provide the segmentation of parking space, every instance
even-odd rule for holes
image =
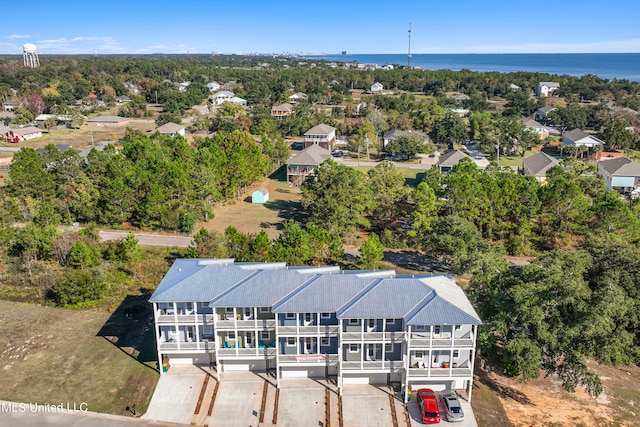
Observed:
[[[218,392],[211,416],[207,419],[206,424],[213,426],[239,427],[256,426],[259,424],[259,418],[261,406],[264,383],[264,377],[252,372],[246,371],[239,371],[235,372],[224,372],[223,379],[219,384]],[[273,406],[273,399],[266,404]]]
[[[161,375],[146,413],[141,417],[144,419],[167,422],[185,424],[191,423],[194,412],[206,373],[201,369],[192,365],[176,365],[171,367],[167,373]]]
[[[325,424],[325,387],[322,381],[317,381],[311,378],[292,378],[281,380],[281,386],[279,394],[278,417],[277,424],[284,426],[317,426]],[[337,402],[336,396],[332,396],[334,401]],[[336,408],[332,412],[337,412],[337,405]]]
[[[391,410],[389,402],[389,389],[385,386],[378,387],[373,385],[345,385],[342,396],[344,425],[346,427],[372,427],[376,426],[385,427],[392,425],[392,421]],[[396,411],[398,412],[401,407],[399,404]]]
[[[478,427],[470,403],[463,398],[459,398],[459,401],[466,419],[461,422],[447,422],[445,414],[445,408],[440,398],[438,398],[438,405],[441,416],[441,424],[462,427]],[[425,425],[421,421],[421,415],[418,403],[415,399],[415,393],[408,405],[408,410],[410,417],[412,427],[417,427]]]

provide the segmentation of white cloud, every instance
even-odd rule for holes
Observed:
[[[26,34],[13,34],[6,36],[3,38],[12,39],[17,39],[30,38],[33,36]]]

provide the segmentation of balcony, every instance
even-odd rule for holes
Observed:
[[[179,343],[176,341],[164,342],[164,341],[160,343],[160,351],[178,350],[178,343],[180,348],[180,351],[191,350],[198,350],[198,342],[181,342]],[[214,347],[208,343],[200,342],[200,350],[205,350],[212,351]]]
[[[217,320],[216,325],[217,329],[235,329],[268,330],[275,330],[275,319],[242,320],[226,319],[228,320]]]
[[[188,323],[193,324],[197,323],[200,324],[213,325],[213,315],[209,314],[209,315],[190,313],[191,314],[178,314],[177,316],[172,313],[166,313],[165,314],[166,310],[159,310],[157,317],[157,323],[170,323],[175,324],[177,319],[177,323]]]
[[[471,377],[472,373],[470,368],[447,368],[435,367],[433,368],[410,368],[408,374],[409,376],[416,377],[463,377],[467,378]]]
[[[341,336],[342,341],[358,341],[365,340],[363,341],[382,342],[399,342],[405,340],[405,333],[402,331],[398,331],[394,332],[343,332]]]
[[[342,370],[376,370],[395,371],[399,370],[404,369],[404,363],[402,360],[392,361],[342,361]]]
[[[431,342],[429,338],[419,337],[421,338],[412,338],[410,343],[411,349],[422,348],[443,348],[447,349],[452,348],[474,348],[473,340],[470,338],[457,338],[452,340],[447,338],[434,338]]]
[[[219,357],[224,357],[228,358],[235,357],[267,357],[271,358],[276,356],[276,349],[274,348],[218,348],[217,353]]]
[[[332,364],[336,364],[340,361],[337,354],[297,354],[295,355],[280,355],[278,358],[279,363],[284,363],[303,364],[307,365],[314,364],[321,365]]]
[[[338,325],[322,325],[318,326],[300,326],[299,329],[295,326],[278,326],[278,335],[297,335],[299,330],[299,335],[311,335],[332,336],[337,336],[339,329]]]

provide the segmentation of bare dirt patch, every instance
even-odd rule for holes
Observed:
[[[566,392],[557,378],[553,376],[544,377],[523,384],[516,379],[506,377],[494,372],[487,373],[486,377],[491,384],[490,386],[498,397],[511,424],[516,427],[547,426],[582,426],[586,427],[619,426],[640,426],[640,368],[633,366],[613,368],[591,363],[590,368],[600,376],[604,385],[604,392],[597,398],[590,397],[583,389],[576,389],[575,393]]]

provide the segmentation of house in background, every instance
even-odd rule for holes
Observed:
[[[313,174],[318,166],[327,159],[331,157],[331,152],[328,150],[323,148],[319,145],[314,144],[303,150],[295,156],[287,161],[287,178],[288,182],[295,186],[299,186],[306,180],[307,176]]]
[[[471,157],[467,154],[459,150],[452,150],[440,156],[438,160],[438,168],[441,173],[445,173],[449,171],[463,159],[468,157],[471,161]]]
[[[535,119],[538,121],[544,121],[549,113],[558,109],[555,106],[551,105],[547,105],[537,110],[535,114]]]
[[[233,92],[224,90],[226,91],[220,91],[216,93],[210,97],[210,102],[214,104],[215,105],[221,105],[223,102],[228,101],[236,95]]]
[[[596,137],[576,128],[563,134],[563,144],[571,146],[580,147],[587,147],[604,146],[604,142]]]
[[[140,89],[137,86],[137,85],[132,82],[128,81],[124,82],[123,81],[123,85],[128,91],[131,95],[136,95],[140,93]]]
[[[539,82],[536,89],[536,96],[541,97],[545,97],[550,96],[556,91],[560,88],[560,84],[556,82]]]
[[[289,97],[289,101],[292,103],[303,102],[308,100],[308,95],[305,94],[300,92],[297,92],[290,96]]]
[[[226,101],[237,105],[244,106],[242,107],[247,106],[247,102],[245,99],[235,96],[233,96]]]
[[[382,136],[383,142],[383,146],[385,147],[391,142],[398,138],[400,136],[401,136],[404,131],[398,130],[390,130],[383,133],[383,138]]]
[[[269,199],[269,192],[267,188],[263,187],[258,187],[252,194],[252,203],[255,204],[262,204],[266,203]]]
[[[626,193],[632,191],[640,186],[640,164],[637,163],[625,157],[619,157],[598,161],[598,172],[605,180],[606,188],[608,191],[615,190],[621,193]]]
[[[513,90],[520,90],[521,88],[521,87],[512,83],[509,86],[510,89]]]
[[[221,86],[218,82],[212,81],[214,82],[211,82],[206,85],[209,90],[213,93],[219,90]]]
[[[452,99],[459,102],[468,101],[470,100],[470,97],[468,95],[461,93],[455,94],[457,95],[452,96]]]
[[[383,85],[380,83],[379,82],[375,82],[370,88],[370,92],[374,94],[378,94],[382,93],[383,89]]]
[[[5,137],[8,142],[16,143],[19,142],[26,141],[37,138],[42,137],[42,132],[39,128],[32,126],[26,126],[28,127],[8,129],[5,134]]]
[[[271,112],[271,116],[280,119],[285,117],[291,114],[293,110],[293,105],[289,103],[283,103],[285,104],[276,105],[272,107]]]
[[[534,176],[539,183],[544,184],[546,183],[546,175],[548,170],[559,165],[559,161],[553,157],[543,152],[539,152],[523,160],[523,171],[525,176]]]
[[[185,127],[171,122],[169,122],[155,129],[155,131],[163,135],[169,135],[175,137],[176,135],[185,136]]]
[[[334,378],[341,394],[347,384],[399,384],[404,391],[403,402],[407,401],[409,386],[437,389],[467,389],[467,399],[471,400],[477,331],[482,322],[470,302],[451,275],[397,275],[394,270],[362,271],[342,271],[338,266],[306,267],[290,267],[283,263],[237,263],[232,259],[176,259],[151,297],[158,362],[168,359],[171,365],[189,364],[214,366],[218,380],[223,381],[228,371],[272,371],[279,389],[283,378],[307,377],[316,378]]]
[[[554,128],[546,126],[534,120],[527,118],[523,118],[522,123],[523,127],[528,131],[537,135],[540,140],[543,141],[547,139],[552,135],[557,136],[561,135],[560,131]]]
[[[87,124],[91,126],[121,126],[129,124],[129,119],[127,118],[116,116],[100,116],[92,118],[87,120]]]
[[[318,145],[327,150],[332,151],[336,141],[336,129],[326,124],[320,124],[306,131],[303,138],[304,147],[307,148],[313,145]]]
[[[3,102],[2,107],[4,112],[14,112],[15,110],[18,106],[14,101],[10,100]]]

